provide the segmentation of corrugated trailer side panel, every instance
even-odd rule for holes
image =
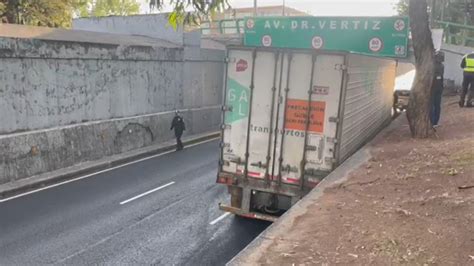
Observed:
[[[341,110],[343,115],[340,118],[341,128],[339,138],[339,148],[336,160],[340,164],[377,133],[390,121],[391,117],[392,100],[396,70],[396,63],[392,60],[356,55],[347,55],[347,70],[346,85]]]

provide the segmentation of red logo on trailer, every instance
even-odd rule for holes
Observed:
[[[237,72],[241,72],[245,71],[248,67],[248,64],[246,60],[241,59],[237,62],[236,66],[236,70]]]

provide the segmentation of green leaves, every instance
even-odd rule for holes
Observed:
[[[72,20],[74,16],[80,17],[117,15],[121,16],[138,14],[140,10],[139,0],[32,0],[0,0],[0,20],[12,23],[56,27],[70,27]],[[228,0],[148,0],[151,10],[161,10],[165,4],[170,4],[174,10],[169,14],[169,24],[176,29],[180,25],[199,25],[202,20],[211,20],[214,13],[221,12],[230,7]]]
[[[218,12],[222,12],[226,9],[230,7],[228,0],[171,0],[167,1],[161,0],[150,0],[149,4],[151,10],[158,9],[156,10],[161,10],[166,3],[170,4],[173,8],[173,10],[169,16],[169,23],[172,27],[176,29],[180,25],[193,25],[191,24],[197,25],[203,20],[210,20],[212,17],[212,15]]]
[[[4,3],[0,2],[0,14],[3,14],[4,10],[5,12],[6,7]]]
[[[82,17],[93,16],[124,15],[138,14],[140,6],[137,0],[47,0],[0,0],[0,20],[11,23],[40,26],[57,27],[70,27],[74,16]]]
[[[84,2],[80,8],[77,13],[82,17],[94,16],[95,17],[108,16],[112,15],[123,16],[138,14],[140,10],[140,5],[137,0],[78,0]]]
[[[39,26],[62,27],[70,27],[75,4],[79,0],[65,0],[59,1],[37,0],[31,0],[27,1],[23,0],[0,0],[0,12],[1,20],[10,23],[23,24]]]
[[[408,16],[408,10],[409,0],[399,0],[399,2],[395,4],[395,9],[401,17],[402,16]]]

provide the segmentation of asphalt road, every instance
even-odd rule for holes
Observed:
[[[231,215],[224,216],[218,208],[218,202],[228,202],[228,195],[225,186],[215,184],[218,153],[218,145],[217,140],[188,148],[183,151],[171,153],[59,186],[0,203],[0,265],[32,265],[51,264],[66,265],[103,264],[108,265],[143,264],[178,265],[223,265],[228,261],[270,224],[263,222],[236,218]]]

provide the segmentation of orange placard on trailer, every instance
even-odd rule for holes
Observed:
[[[308,105],[308,101],[304,100],[288,99],[287,104],[287,109],[285,117],[286,123],[285,129],[290,130],[294,130],[305,131],[306,127],[306,122]],[[324,129],[324,123],[326,103],[322,101],[312,101],[311,104],[310,122],[309,126],[308,131],[314,133],[323,133]]]

